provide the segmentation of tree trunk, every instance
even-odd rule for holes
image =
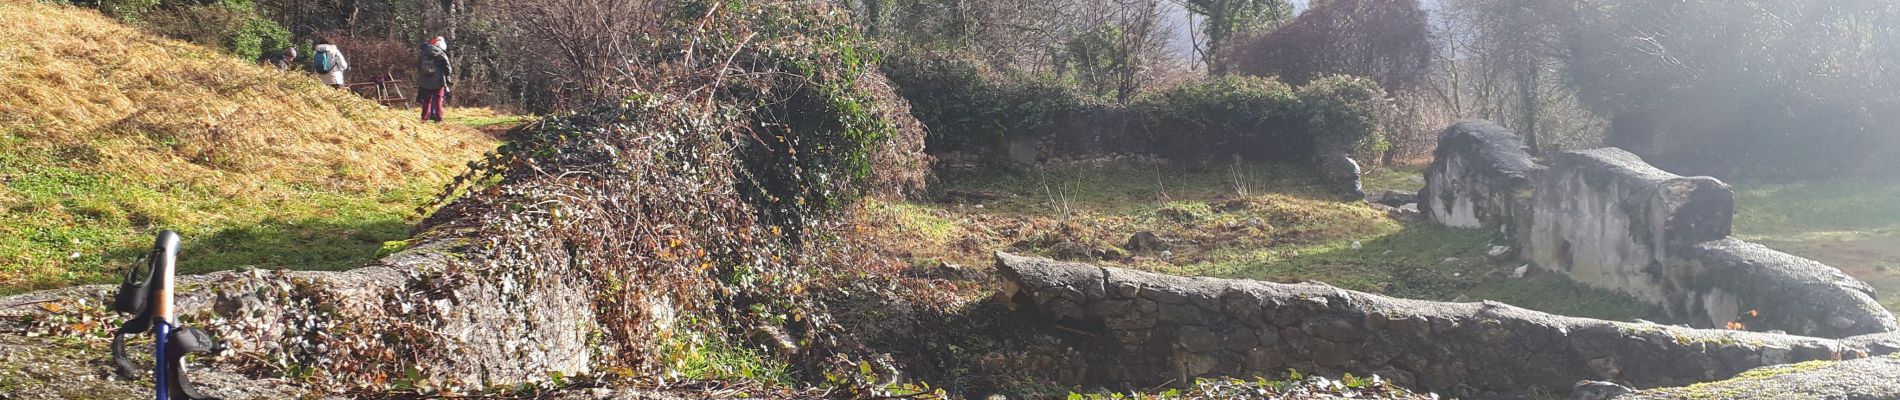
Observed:
[[[1537,88],[1541,68],[1533,57],[1531,62],[1526,63],[1523,75],[1519,80],[1519,86],[1522,103],[1521,118],[1521,130],[1525,138],[1529,153],[1534,156],[1540,155],[1537,125],[1538,113]]]

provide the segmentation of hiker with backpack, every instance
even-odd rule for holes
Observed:
[[[443,108],[445,99],[453,85],[452,78],[453,69],[446,52],[446,41],[438,36],[425,42],[420,48],[417,80],[418,88],[417,101],[422,105],[422,120],[427,121],[441,122],[443,118]]]
[[[344,72],[348,69],[348,62],[338,48],[326,39],[320,41],[315,47],[311,66],[314,73],[318,74],[320,79],[326,84],[340,89],[345,88]]]

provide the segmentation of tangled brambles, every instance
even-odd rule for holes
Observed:
[[[662,372],[671,362],[660,345],[705,333],[720,337],[744,335],[768,337],[785,356],[822,360],[823,355],[791,354],[808,347],[826,347],[827,319],[805,295],[832,266],[855,254],[832,235],[841,206],[868,192],[899,193],[919,187],[928,161],[921,155],[922,129],[874,69],[875,56],[833,11],[820,4],[687,2],[668,12],[676,33],[649,55],[650,67],[636,71],[648,85],[625,94],[625,103],[549,118],[509,132],[509,143],[471,168],[443,196],[468,193],[430,218],[431,233],[470,239],[465,258],[448,262],[448,268],[412,277],[409,292],[433,299],[426,303],[460,304],[471,291],[531,310],[551,309],[544,302],[582,307],[565,321],[530,311],[494,316],[491,324],[554,337],[526,338],[520,346],[535,346],[535,340],[586,343],[585,370],[630,375]],[[437,306],[418,315],[448,315],[438,326],[422,326],[420,331],[450,333],[460,315],[452,307]],[[459,342],[455,346],[409,347],[417,353],[480,345]],[[399,356],[382,362],[403,365]]]

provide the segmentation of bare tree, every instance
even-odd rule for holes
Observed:
[[[552,95],[550,99],[530,99],[540,103],[540,108],[557,108],[569,101],[590,101],[613,95],[612,87],[638,83],[629,81],[627,63],[633,62],[642,50],[654,44],[645,41],[658,26],[665,4],[651,0],[522,0],[503,4],[483,4],[482,14],[495,16],[503,26],[505,47],[513,50],[508,73],[517,81],[513,84],[536,87],[534,91]]]
[[[1269,28],[1292,17],[1292,6],[1284,0],[1176,0],[1190,12],[1203,17],[1198,30],[1194,34],[1194,47],[1207,69],[1209,75],[1216,76],[1227,75],[1229,62],[1225,58],[1227,45],[1237,35]]]
[[[1498,121],[1524,135],[1533,155],[1549,149],[1561,149],[1596,145],[1606,122],[1581,106],[1575,89],[1560,79],[1569,59],[1561,28],[1572,25],[1569,0],[1450,0],[1441,4],[1433,23],[1438,46],[1435,55],[1442,65],[1434,74],[1431,89],[1450,105],[1460,118],[1480,118]]]

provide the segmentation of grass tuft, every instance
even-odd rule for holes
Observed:
[[[1735,185],[1736,209],[1734,232],[1738,237],[1795,255],[1812,259],[1840,269],[1849,275],[1866,282],[1876,290],[1877,300],[1888,310],[1900,312],[1900,201],[1900,180],[1884,177],[1786,183],[1745,183]]]

